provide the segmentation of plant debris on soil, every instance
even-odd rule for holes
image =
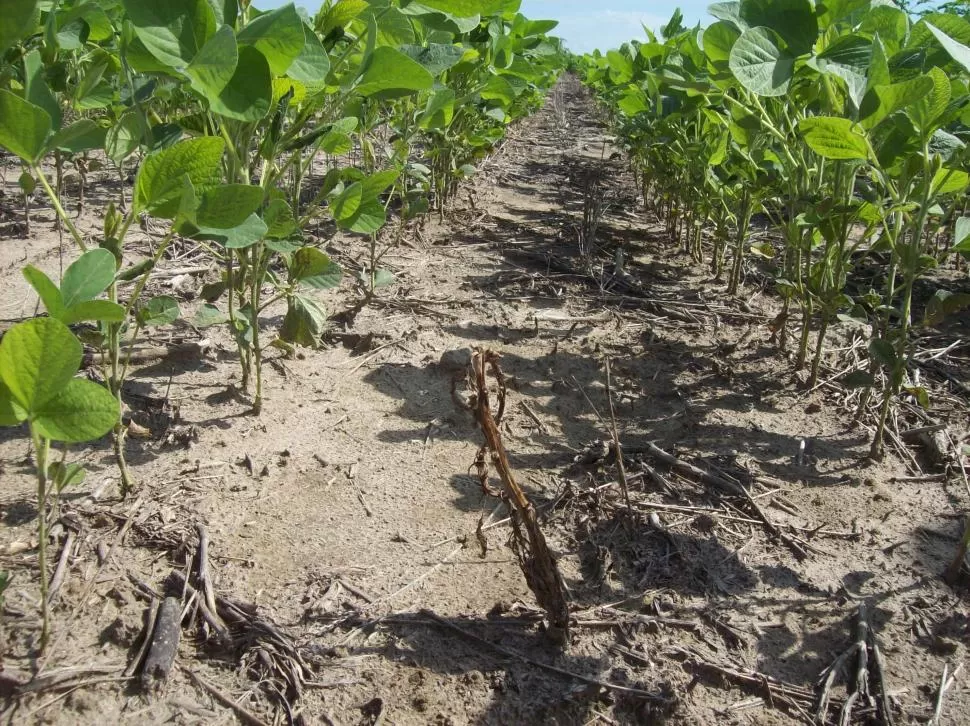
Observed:
[[[966,596],[940,579],[960,539],[969,494],[959,465],[902,430],[893,454],[879,463],[867,459],[870,430],[850,423],[849,393],[833,381],[853,343],[829,353],[827,382],[810,391],[769,341],[779,306],[758,269],[749,269],[741,296],[732,298],[668,242],[663,223],[644,210],[622,156],[578,80],[565,75],[542,111],[518,125],[445,214],[415,225],[388,258],[398,282],[358,310],[351,289],[326,293],[333,314],[327,347],[270,362],[261,416],[252,416],[230,381],[238,380],[232,342],[224,332],[204,337],[186,322],[169,337],[148,338],[127,387],[129,461],[140,489],[121,502],[109,444],[76,448],[89,473],[83,485],[64,494],[54,533],[53,639],[40,662],[32,660],[38,636],[35,504],[28,438],[20,430],[0,429],[0,567],[13,575],[2,606],[0,690],[8,723],[585,724],[967,723],[970,685],[963,668],[970,628]],[[56,271],[62,249],[50,210],[40,208],[27,241],[17,221],[0,224],[0,329],[35,312],[38,303],[19,274],[24,261]],[[967,370],[938,359],[934,413],[960,438],[967,430]],[[191,309],[208,272],[177,246],[154,280]],[[479,391],[462,384],[474,356],[496,363],[502,379],[485,431],[475,422]],[[366,241],[337,234],[327,250],[349,268],[366,256]],[[101,223],[93,214],[78,220],[83,231]],[[7,190],[16,165],[5,159]]]

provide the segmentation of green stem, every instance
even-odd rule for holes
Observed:
[[[258,415],[261,411],[262,403],[262,354],[259,333],[259,317],[257,312],[260,308],[261,281],[263,276],[260,259],[260,245],[253,245],[252,254],[251,305],[253,313],[252,325],[254,366],[255,366],[255,394],[253,404],[253,412]]]
[[[48,464],[49,440],[39,434],[31,422],[30,431],[35,451],[37,476],[38,520],[38,549],[41,603],[42,613],[42,629],[40,643],[41,653],[46,648],[50,635],[50,612],[48,598],[47,533]]]
[[[78,247],[84,253],[88,248],[80,233],[61,205],[57,195],[47,180],[45,175],[38,165],[33,165],[32,170],[44,189],[58,217],[67,228]]]

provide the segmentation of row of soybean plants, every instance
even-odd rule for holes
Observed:
[[[11,154],[4,163],[21,166],[20,187],[43,194],[80,253],[57,282],[29,264],[23,272],[45,306],[47,315],[13,326],[0,341],[0,425],[28,425],[36,449],[42,583],[46,587],[46,511],[61,489],[84,475],[78,467],[51,453],[51,442],[87,442],[113,430],[123,494],[135,486],[125,461],[121,399],[132,343],[147,328],[171,323],[181,314],[176,299],[143,295],[154,269],[175,239],[193,240],[218,262],[222,280],[208,286],[195,325],[227,325],[237,344],[245,383],[252,388],[254,411],[262,404],[261,354],[269,347],[315,346],[323,331],[327,315],[313,291],[338,286],[343,272],[323,251],[303,238],[306,226],[329,220],[342,230],[370,237],[371,255],[360,280],[368,295],[393,277],[379,267],[378,233],[396,213],[400,223],[446,202],[458,183],[502,139],[508,124],[537,108],[563,63],[561,42],[546,35],[556,23],[529,20],[519,13],[520,0],[327,0],[313,16],[291,4],[261,13],[246,0],[8,0],[0,24],[0,148]],[[67,211],[62,181],[66,170],[86,174],[97,168],[125,177],[134,172],[134,188],[98,212],[104,228],[86,235]],[[86,341],[101,350],[106,388],[77,377],[83,347],[69,326],[87,320]],[[163,231],[148,259],[134,253],[131,237],[150,216]],[[279,329],[267,331],[266,307],[287,304]]]
[[[795,358],[798,368],[810,367],[810,388],[817,384],[827,331],[836,322],[867,326],[869,366],[843,377],[846,384],[863,388],[858,415],[872,408],[877,424],[870,453],[882,456],[887,417],[894,400],[906,393],[928,407],[928,394],[910,373],[916,335],[969,303],[968,296],[939,290],[917,320],[913,308],[914,283],[933,269],[970,252],[970,217],[965,217],[968,184],[966,140],[970,134],[970,22],[952,13],[931,13],[916,19],[886,0],[742,0],[711,5],[708,12],[717,20],[705,28],[684,29],[679,11],[659,35],[578,61],[587,83],[606,105],[632,158],[645,198],[650,196],[686,247],[700,262],[709,250],[711,270],[718,277],[727,267],[729,294],[737,293],[746,255],[773,260],[783,311],[773,325],[783,349],[789,345],[789,324],[801,319]],[[860,262],[880,270],[860,292],[846,285]],[[750,222],[754,214],[766,215],[775,234],[754,238]]]

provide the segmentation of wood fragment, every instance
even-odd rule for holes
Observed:
[[[92,676],[109,676],[113,680],[117,679],[116,673],[120,670],[118,665],[102,666],[86,666],[68,667],[49,672],[42,675],[38,675],[27,681],[18,683],[15,690],[17,695],[22,695],[56,689],[73,687],[79,683],[88,681]]]
[[[610,357],[607,357],[605,362],[606,372],[606,391],[610,416],[611,431],[619,481],[629,517],[628,523],[632,526],[634,522],[634,511],[630,499],[628,482],[624,464],[622,447],[619,436],[613,401],[611,367]]]
[[[534,506],[516,482],[499,431],[506,400],[506,379],[499,365],[499,355],[487,349],[475,348],[471,358],[469,382],[474,392],[474,414],[486,440],[476,455],[475,464],[483,490],[490,494],[488,455],[502,484],[502,497],[508,508],[512,525],[511,545],[528,584],[539,604],[547,613],[550,623],[548,634],[561,645],[568,643],[569,613],[564,584],[555,559],[549,550],[538,523]],[[488,381],[489,373],[497,383],[498,410],[494,415],[491,408]]]
[[[791,712],[807,724],[814,726],[816,722],[808,712],[814,699],[814,693],[811,689],[782,681],[764,673],[742,670],[734,666],[715,663],[687,649],[675,647],[668,650],[671,654],[684,659],[684,666],[691,672],[724,679],[747,690],[760,695],[766,700],[766,705],[773,708],[781,707]],[[832,699],[831,705],[838,708],[839,704]]]
[[[127,359],[128,364],[138,365],[162,361],[181,361],[201,359],[212,345],[209,340],[178,343],[170,346],[154,346],[134,348]],[[90,367],[99,363],[100,353],[94,350],[86,350],[82,359],[82,368]]]
[[[519,401],[519,405],[523,410],[536,425],[540,432],[544,434],[548,434],[548,430],[545,424],[539,419],[537,415],[528,404],[526,401]]]
[[[206,610],[206,619],[209,625],[215,630],[217,635],[225,641],[229,640],[227,627],[218,614],[214,586],[209,571],[209,557],[208,553],[209,541],[207,530],[203,524],[197,523],[196,528],[199,540],[194,563],[195,569],[195,583],[203,598]]]
[[[944,699],[947,692],[954,684],[962,669],[964,664],[960,663],[953,671],[951,675],[949,672],[949,664],[944,664],[943,672],[937,693],[937,697],[933,715],[929,721],[927,726],[939,726],[942,718]]]
[[[132,677],[137,673],[141,666],[151,644],[154,632],[161,601],[153,596],[149,608],[144,632],[144,636],[138,651],[123,674],[128,677]]]
[[[231,710],[239,717],[242,722],[254,726],[270,726],[269,724],[256,716],[241,706],[234,700],[230,697],[185,666],[181,666],[181,670],[198,686],[202,688],[210,694],[217,701]]]
[[[47,601],[49,606],[53,603],[66,578],[68,571],[68,564],[74,545],[76,538],[76,531],[72,528],[68,528],[61,554],[50,583],[48,590],[48,597]]]
[[[182,607],[179,598],[168,596],[162,602],[159,608],[149,650],[145,657],[141,678],[142,686],[146,689],[157,688],[167,679],[174,664],[180,639]]]
[[[723,477],[711,473],[680,459],[661,449],[651,442],[647,442],[645,448],[637,452],[645,453],[671,467],[689,475],[701,482],[713,486],[723,493],[742,496],[767,530],[772,535],[787,545],[799,559],[805,559],[808,555],[808,550],[819,551],[817,548],[783,532],[775,523],[771,521],[758,503],[746,488]]]
[[[124,520],[124,524],[118,532],[113,541],[111,546],[100,561],[94,574],[78,600],[78,604],[71,613],[71,620],[76,619],[82,612],[89,600],[94,587],[98,584],[100,574],[109,563],[115,552],[133,525],[136,515],[147,500],[142,494],[133,504]],[[46,652],[45,659],[40,669],[41,673],[48,663],[52,661],[53,657],[69,628],[61,628]]]

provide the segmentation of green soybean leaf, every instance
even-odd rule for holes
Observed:
[[[239,11],[239,0],[207,0],[213,10],[217,23],[234,26],[238,17]]]
[[[315,247],[302,247],[294,253],[289,266],[291,280],[300,282],[316,289],[328,289],[338,287],[342,276],[342,270],[330,257]]]
[[[888,57],[887,52],[881,38],[876,33],[872,43],[872,58],[871,63],[867,71],[867,92],[873,88],[880,85],[887,85],[891,84],[891,76],[888,61]]]
[[[76,378],[71,380],[56,395],[39,405],[31,416],[33,424],[40,435],[51,440],[72,443],[79,443],[98,439],[112,429],[119,420],[120,408],[118,400],[104,387],[86,379]]]
[[[178,303],[174,297],[166,295],[161,295],[152,298],[139,308],[136,315],[137,321],[144,327],[156,327],[173,323],[181,315]]]
[[[50,139],[49,148],[57,149],[71,154],[75,154],[90,150],[103,148],[106,138],[107,129],[88,119],[81,119],[63,128]]]
[[[946,74],[939,68],[933,66],[927,74],[933,85],[929,93],[923,95],[908,107],[907,112],[919,129],[925,132],[930,131],[935,127],[937,121],[946,110],[951,98],[951,89],[950,82]]]
[[[3,21],[0,25],[0,55],[4,54],[10,47],[17,43],[34,30],[39,20],[40,16],[37,0],[6,0],[3,4]]]
[[[627,117],[632,117],[649,109],[648,101],[646,95],[638,88],[632,88],[622,96],[618,102],[618,107]]]
[[[241,46],[235,71],[230,81],[218,96],[210,99],[210,106],[213,112],[232,119],[243,121],[258,121],[264,118],[270,109],[273,94],[272,85],[272,75],[267,60],[260,51],[250,46]]]
[[[948,316],[970,307],[970,294],[962,293],[955,293],[945,290],[937,290],[928,302],[924,316],[924,326],[934,326],[939,324]]]
[[[376,197],[385,191],[396,182],[400,175],[398,170],[390,169],[372,174],[362,180],[362,195],[365,197]]]
[[[146,210],[159,217],[172,219],[177,212],[184,188],[183,180],[186,176],[195,188],[203,191],[219,185],[222,179],[222,168],[221,161],[225,143],[222,139],[213,137],[182,140],[169,148],[148,156],[140,167],[134,188],[133,205],[135,213]]]
[[[65,50],[78,50],[84,47],[91,33],[91,29],[87,21],[80,17],[68,17],[57,22],[57,31],[55,35],[58,47]]]
[[[205,45],[207,41],[216,31],[216,21],[214,12],[206,0],[166,0],[162,2],[145,2],[141,0],[121,0],[138,39],[155,59],[166,66],[180,70],[188,66]]]
[[[740,31],[747,29],[748,25],[741,17],[741,3],[736,1],[730,1],[728,2],[721,2],[712,4],[708,6],[708,13],[714,17],[732,24]]]
[[[362,95],[387,99],[406,95],[431,88],[433,84],[433,76],[425,68],[405,54],[393,48],[382,46],[375,49],[371,57],[369,65],[356,89]]]
[[[225,323],[229,321],[229,317],[215,306],[208,302],[200,307],[193,319],[193,324],[197,327],[202,328]]]
[[[305,41],[303,22],[292,2],[282,7],[254,18],[238,35],[239,46],[252,46],[264,55],[274,76],[285,75],[290,66],[304,49]]]
[[[2,380],[0,380],[0,426],[15,426],[25,421],[27,417],[27,413],[14,399],[10,390]]]
[[[6,89],[0,89],[0,145],[30,164],[37,163],[46,151],[46,141],[51,132],[52,124],[50,115],[42,108],[25,100]]]
[[[145,137],[147,129],[140,113],[134,109],[124,113],[118,121],[108,129],[105,139],[105,152],[111,160],[118,164],[133,153],[139,146]]]
[[[42,271],[32,265],[27,265],[21,272],[31,286],[38,294],[50,317],[60,319],[64,309],[61,293],[55,283]]]
[[[199,238],[213,240],[231,249],[241,249],[249,247],[263,239],[268,231],[267,225],[257,214],[253,213],[241,224],[235,227],[226,229],[218,228],[200,227],[199,231],[195,236]]]
[[[861,370],[857,370],[843,376],[838,380],[848,388],[860,388],[871,387],[875,385],[875,378],[867,371]]]
[[[340,132],[336,130],[332,130],[323,135],[320,141],[320,149],[326,153],[334,155],[340,155],[349,152],[353,147],[353,140],[348,134]]]
[[[894,5],[889,4],[874,6],[863,14],[858,30],[875,35],[877,33],[885,45],[887,53],[891,56],[900,51],[909,32],[910,22],[907,14]]]
[[[319,24],[318,30],[325,36],[329,35],[335,29],[344,27],[372,6],[365,0],[341,0],[329,9]]]
[[[722,20],[712,24],[703,32],[703,40],[704,52],[710,60],[717,62],[725,62],[729,60],[731,49],[740,36],[740,32],[734,24]]]
[[[229,184],[210,188],[204,192],[196,214],[196,224],[201,227],[228,229],[241,225],[259,208],[263,201],[264,191],[261,187],[254,185]]]
[[[732,47],[729,62],[731,71],[742,85],[750,91],[760,96],[780,96],[786,93],[794,73],[795,57],[780,48],[778,36],[769,28],[756,27],[744,31]]]
[[[200,94],[209,98],[218,97],[229,83],[235,72],[238,61],[238,51],[234,33],[228,25],[223,25],[204,45],[184,70],[189,78],[193,89]]]
[[[897,357],[895,349],[890,341],[883,339],[875,339],[870,342],[869,347],[870,356],[882,366],[891,369],[896,365]]]
[[[396,282],[396,276],[388,270],[381,268],[377,268],[374,273],[373,283],[375,288],[379,288],[386,287]]]
[[[360,182],[356,182],[346,188],[335,197],[331,204],[331,211],[334,218],[339,224],[344,223],[351,219],[360,207],[362,200],[362,186]]]
[[[288,309],[279,333],[281,339],[287,342],[313,348],[318,346],[321,337],[326,330],[327,324],[326,312],[321,305],[311,298],[301,295],[288,296]]]
[[[268,229],[266,235],[269,239],[283,239],[295,234],[298,226],[290,206],[284,199],[273,199],[264,211],[262,217]]]
[[[633,62],[627,55],[615,50],[609,50],[606,56],[610,69],[610,76],[612,81],[616,84],[624,84],[630,82],[634,73]]]
[[[965,252],[970,251],[970,221],[970,217],[960,217],[955,220],[954,230],[953,251]]]
[[[822,28],[828,28],[844,18],[855,16],[869,10],[870,6],[870,0],[827,0],[824,5],[820,3],[816,5],[819,24]]]
[[[924,75],[894,84],[877,86],[871,89],[866,95],[860,109],[861,124],[867,129],[873,128],[890,115],[915,103],[933,91],[934,83],[930,77]]]
[[[451,44],[431,43],[427,47],[412,45],[403,45],[399,49],[421,65],[433,75],[437,76],[456,65],[460,62],[464,55],[465,49],[459,46]]]
[[[933,134],[929,141],[929,150],[931,154],[939,154],[944,161],[949,161],[955,154],[964,149],[966,145],[960,138],[941,129],[937,129]]]
[[[61,391],[72,380],[80,365],[82,357],[82,345],[65,324],[52,318],[37,318],[14,326],[7,331],[0,343],[0,377],[10,390],[15,401],[30,415],[41,405]]]
[[[24,70],[24,99],[44,109],[51,118],[52,129],[56,130],[61,127],[62,119],[62,112],[60,104],[47,84],[45,64],[39,51],[35,49],[27,53],[23,58]]]
[[[851,120],[837,117],[815,116],[803,119],[799,123],[799,130],[812,150],[824,158],[842,160],[860,159],[865,160],[870,157],[870,146],[865,136],[857,131],[855,125]]]
[[[931,23],[927,22],[926,26],[954,61],[963,67],[966,71],[970,71],[970,48],[954,39],[936,27]]]
[[[369,14],[373,16],[377,24],[376,44],[380,46],[387,46],[399,48],[404,45],[414,44],[416,40],[416,35],[412,19],[398,8],[392,6],[379,10],[373,8]]]
[[[958,193],[964,191],[970,183],[970,177],[965,171],[942,167],[936,173],[931,183],[931,193],[934,195],[945,195]]]
[[[349,231],[365,234],[372,234],[380,230],[387,221],[385,208],[379,199],[372,197],[363,200],[360,206],[347,225]]]
[[[48,476],[54,482],[56,487],[59,492],[69,487],[81,485],[86,477],[86,472],[82,465],[74,463],[53,462],[48,468]]]
[[[267,238],[265,242],[266,248],[284,255],[293,253],[301,248],[301,240],[297,237],[293,237],[282,239],[275,239]]]
[[[742,0],[740,7],[740,16],[751,28],[760,27],[770,28],[782,38],[789,52],[793,55],[801,55],[811,51],[818,36],[818,25],[813,4],[808,0]]]
[[[454,115],[455,93],[451,89],[445,88],[435,93],[431,96],[419,121],[419,126],[423,129],[446,129],[451,123]]]
[[[92,300],[105,291],[115,278],[117,267],[114,255],[106,249],[96,248],[84,253],[68,267],[64,274],[60,288],[63,305],[68,309],[78,303]]]
[[[323,45],[312,30],[303,24],[305,40],[302,50],[287,69],[287,76],[312,87],[324,85],[330,69],[330,60]]]
[[[66,324],[72,324],[83,321],[100,321],[112,323],[124,322],[126,313],[125,307],[108,300],[88,300],[74,305],[66,309],[57,318]]]
[[[441,11],[460,18],[472,17],[476,15],[489,16],[504,10],[506,5],[506,0],[421,0],[420,5]]]

